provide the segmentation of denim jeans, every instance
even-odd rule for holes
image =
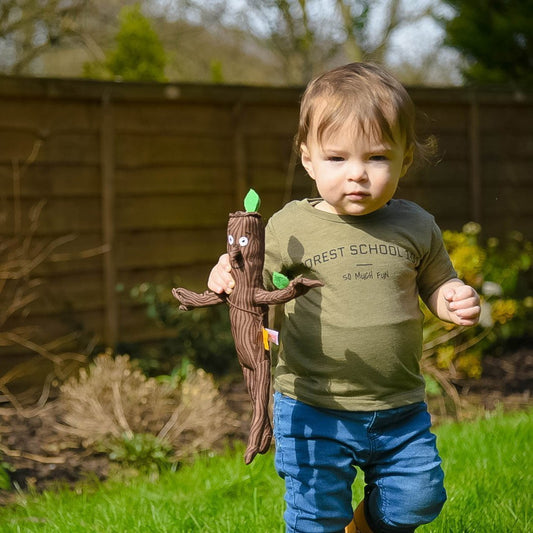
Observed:
[[[398,408],[372,412],[355,412],[317,408],[287,397],[277,392],[274,397],[274,433],[276,441],[276,468],[286,485],[286,506],[285,519],[287,532],[311,533],[342,532],[353,516],[351,487],[356,475],[355,466],[361,467],[365,477],[365,511],[370,526],[375,533],[410,533],[419,525],[430,522],[438,516],[446,498],[440,459],[436,447],[436,438],[430,431],[430,420],[426,404],[422,402]]]

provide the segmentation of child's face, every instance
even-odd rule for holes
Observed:
[[[317,139],[315,132],[311,132],[310,137],[301,148],[303,165],[311,178],[315,180],[318,191],[323,200],[316,207],[321,210],[341,215],[363,215],[371,213],[379,209],[389,202],[395,194],[399,180],[407,171],[412,161],[413,155],[412,148],[406,150],[398,132],[393,132],[400,142],[391,143],[385,140],[373,141],[362,134],[355,134],[351,125],[347,124],[337,131],[325,134],[320,144]]]

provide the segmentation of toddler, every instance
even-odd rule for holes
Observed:
[[[412,202],[393,198],[399,183],[422,148],[414,133],[415,109],[404,87],[376,64],[352,63],[325,73],[311,82],[302,97],[297,145],[303,165],[319,192],[320,198],[292,201],[272,217],[267,224],[264,278],[266,287],[271,288],[272,272],[283,272],[291,277],[300,274],[321,280],[325,284],[285,305],[280,350],[274,378],[274,434],[276,442],[275,467],[286,484],[286,532],[320,532],[407,533],[437,518],[446,498],[441,463],[430,426],[421,368],[423,316],[419,306],[419,295],[437,317],[462,326],[476,325],[481,310],[476,290],[457,279],[433,216]],[[208,285],[215,293],[231,292],[234,284],[227,255],[223,255],[211,272]],[[355,465],[365,473],[365,497],[353,513],[351,487],[356,475]]]

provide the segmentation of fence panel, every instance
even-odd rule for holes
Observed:
[[[163,282],[178,278],[183,285],[203,289],[210,268],[224,248],[227,213],[242,208],[242,199],[250,185],[262,196],[262,214],[266,219],[290,199],[314,195],[313,182],[306,176],[291,148],[298,121],[299,89],[163,84],[157,85],[0,77],[0,239],[19,233],[33,236],[33,245],[44,249],[67,234],[73,238],[52,252],[49,260],[38,267],[43,297],[9,325],[33,323],[42,326],[48,335],[80,330],[95,332],[102,344],[151,340],[167,335],[148,321],[141,306],[129,297],[129,288],[144,281]],[[442,228],[457,229],[470,220],[480,221],[486,234],[498,236],[515,229],[533,238],[533,135],[533,94],[498,91],[410,88],[410,92],[419,111],[419,127],[423,134],[434,134],[438,142],[438,163],[414,170],[401,181],[398,196],[414,200],[433,213]],[[29,219],[40,201],[45,200],[38,220],[32,228]]]

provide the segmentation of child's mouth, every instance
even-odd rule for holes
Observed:
[[[361,191],[357,192],[354,192],[346,194],[345,196],[348,200],[353,201],[358,201],[363,200],[369,196],[369,194]]]

